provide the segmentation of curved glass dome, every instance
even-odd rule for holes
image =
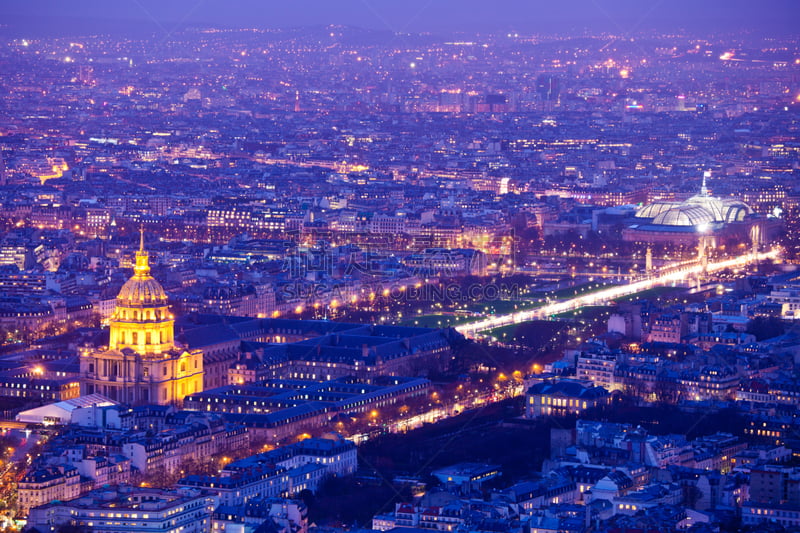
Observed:
[[[746,216],[752,214],[752,210],[749,206],[742,202],[737,200],[723,200],[724,209],[725,223],[740,222],[744,220]]]
[[[725,208],[722,201],[720,199],[710,196],[701,194],[691,197],[683,204],[701,207],[710,213],[714,221],[721,222],[725,220]]]
[[[636,212],[635,217],[639,219],[649,219],[651,224],[655,226],[692,227],[707,226],[714,223],[717,229],[727,223],[743,221],[747,216],[753,213],[749,206],[739,200],[729,199],[722,199],[711,196],[706,186],[707,173],[704,177],[699,194],[695,195],[681,203],[669,202],[657,202],[643,207]]]
[[[679,206],[680,204],[672,202],[657,202],[644,206],[637,211],[635,215],[636,218],[643,218],[650,219],[654,218],[663,212]]]
[[[713,223],[715,220],[711,213],[701,206],[681,205],[661,213],[652,220],[653,225],[678,226],[687,227]]]

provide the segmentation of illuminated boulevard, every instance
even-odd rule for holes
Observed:
[[[754,254],[750,252],[728,259],[716,262],[710,262],[704,265],[699,260],[661,268],[662,274],[647,279],[613,287],[573,298],[558,301],[533,309],[495,316],[457,326],[455,329],[467,337],[473,337],[478,333],[499,327],[547,318],[553,315],[570,311],[589,305],[599,305],[652,288],[684,281],[688,278],[732,268],[742,268],[752,263],[777,258],[781,252],[778,247],[765,252]]]

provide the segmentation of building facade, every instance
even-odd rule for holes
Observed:
[[[199,490],[185,489],[172,490],[120,487],[97,489],[80,498],[63,502],[57,501],[32,510],[27,524],[39,531],[55,531],[64,526],[72,526],[82,530],[86,529],[98,533],[119,533],[127,531],[146,532],[157,532],[206,533],[211,531],[211,516],[218,503],[217,497]]]
[[[198,350],[185,350],[174,342],[174,320],[169,311],[167,297],[161,285],[150,275],[149,256],[144,249],[142,240],[134,268],[134,276],[125,283],[117,297],[115,310],[110,321],[110,337],[107,349],[83,351],[80,362],[82,395],[100,393],[113,400],[135,404],[181,404],[184,396],[203,391],[203,354]]]

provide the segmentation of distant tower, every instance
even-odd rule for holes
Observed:
[[[536,90],[538,98],[542,105],[544,111],[552,111],[554,104],[557,104],[559,99],[560,87],[559,79],[550,74],[542,74],[537,77],[536,84]]]
[[[646,252],[646,273],[649,278],[653,272],[653,259],[652,248],[648,245]]]
[[[298,89],[295,96],[294,112],[299,112],[301,111],[300,100],[300,94]]]

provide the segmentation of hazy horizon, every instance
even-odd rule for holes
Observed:
[[[633,35],[651,30],[661,31],[682,30],[693,32],[745,31],[759,34],[796,33],[796,23],[800,18],[800,4],[792,0],[769,0],[757,3],[744,0],[694,2],[687,0],[637,2],[632,0],[569,0],[556,2],[509,0],[493,3],[482,0],[409,0],[401,3],[384,0],[301,0],[290,3],[267,3],[256,0],[175,0],[165,3],[152,0],[130,0],[115,2],[95,0],[78,0],[67,3],[55,0],[12,1],[0,3],[1,26],[6,33],[39,35],[46,34],[64,35],[94,32],[145,31],[172,32],[195,26],[238,28],[288,28],[339,25],[401,33],[439,33],[470,32],[491,33],[513,31],[524,33],[579,33],[585,31]]]

